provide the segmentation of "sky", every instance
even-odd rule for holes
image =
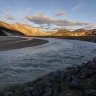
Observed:
[[[96,0],[0,0],[0,21],[3,21],[9,23],[16,23],[27,24],[32,27],[43,30],[57,30],[63,28],[71,30],[74,30],[79,28],[90,29],[95,29],[96,27],[96,11],[95,13],[96,7]]]

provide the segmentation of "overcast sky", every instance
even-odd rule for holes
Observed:
[[[74,29],[81,28],[85,28],[89,29],[96,28],[96,11],[95,13],[96,7],[96,0],[0,0],[0,20],[5,21],[9,23],[22,23],[30,25],[32,27],[33,27],[45,30],[55,30],[61,28]]]

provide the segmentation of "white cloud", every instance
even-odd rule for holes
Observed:
[[[28,11],[32,10],[32,7],[28,7],[27,9],[26,7],[26,11]]]
[[[96,24],[91,24],[83,28],[86,29],[91,30],[92,29],[96,29]]]
[[[0,16],[2,18],[4,18],[8,20],[14,20],[16,19],[8,14],[4,14]]]
[[[83,26],[91,24],[87,22],[83,22],[79,21],[80,22],[73,21],[69,19],[65,18],[58,19],[47,16],[43,15],[45,14],[40,13],[38,14],[26,15],[24,18],[24,19],[34,23],[35,24],[39,24],[37,25],[44,24],[50,25],[54,24],[52,25],[63,26],[76,26],[78,25]]]
[[[49,8],[46,14],[48,15],[52,13],[51,12],[54,10],[54,6],[53,6]]]
[[[39,29],[46,30],[48,31],[53,29],[55,27],[53,25],[49,26],[51,25],[41,24],[43,25],[39,25],[37,28]]]
[[[83,5],[83,3],[81,3],[77,5],[72,8],[72,12],[73,11],[80,9]]]
[[[67,12],[65,11],[57,11],[59,12],[55,13],[56,16],[60,16],[65,14]]]
[[[42,13],[38,13],[38,14],[27,15],[23,18],[31,22],[34,22],[36,24],[51,24],[55,22],[55,19],[44,15]]]
[[[27,23],[29,21],[25,18],[22,18],[22,22]]]

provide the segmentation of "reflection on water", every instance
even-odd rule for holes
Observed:
[[[68,66],[73,66],[77,64],[80,64],[85,61],[93,59],[94,56],[95,58],[95,53],[93,52],[96,48],[96,44],[94,43],[80,41],[76,41],[60,39],[53,39],[47,38],[48,41],[49,39],[49,43],[42,45],[31,47],[18,49],[14,50],[4,51],[0,51],[0,88],[7,86],[12,84],[21,83],[32,80],[47,73],[55,70],[62,69]]]

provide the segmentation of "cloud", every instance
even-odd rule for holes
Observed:
[[[22,22],[27,23],[29,21],[27,19],[23,17],[22,20]]]
[[[34,22],[36,24],[50,24],[54,23],[55,19],[44,15],[41,13],[36,14],[28,15],[24,16],[24,19],[29,20],[27,21]]]
[[[14,20],[16,19],[8,14],[4,14],[0,16],[2,18],[4,18],[8,20]]]
[[[76,23],[75,22],[69,19],[65,18],[60,18],[62,19],[57,19],[55,22],[56,25],[61,26],[72,26]]]
[[[41,25],[40,25],[37,27],[38,29],[47,30],[47,31],[52,29],[54,27],[49,25],[43,24]]]
[[[83,28],[86,29],[91,30],[92,29],[96,29],[96,24],[91,24]]]
[[[46,14],[48,15],[54,10],[54,6],[53,6],[49,8]]]
[[[32,7],[28,7],[27,9],[26,7],[26,11],[28,11],[32,10]]]
[[[56,16],[60,16],[65,14],[67,12],[65,11],[57,11],[59,12],[55,13]]]
[[[72,8],[72,12],[73,11],[80,9],[82,7],[83,3],[81,3],[77,5]]]
[[[35,24],[39,24],[37,25],[44,24],[50,25],[63,26],[78,26],[76,25],[83,26],[91,24],[88,22],[84,22],[78,21],[80,22],[73,21],[69,19],[65,18],[58,19],[47,16],[43,15],[45,14],[39,13],[37,14],[33,14],[24,16],[23,20],[24,19],[34,23]]]

